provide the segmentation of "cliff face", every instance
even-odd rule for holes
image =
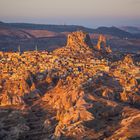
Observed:
[[[1,118],[0,123],[0,138],[5,139],[11,137],[15,139],[40,140],[47,139],[96,139],[117,140],[121,138],[125,140],[136,137],[140,137],[139,121],[140,119],[140,96],[139,83],[135,76],[139,73],[139,67],[134,64],[132,57],[128,55],[121,59],[119,58],[112,60],[108,59],[108,56],[114,57],[114,53],[112,53],[110,48],[106,44],[106,39],[102,34],[99,39],[96,47],[93,47],[88,34],[78,31],[79,32],[74,32],[68,35],[67,45],[66,46],[51,53],[45,52],[24,52],[23,54],[13,53],[0,53],[0,105],[1,109],[0,114]],[[119,56],[115,53],[115,57]],[[17,120],[18,124],[13,120]]]
[[[91,47],[92,49],[92,45],[89,35],[86,33],[81,32],[83,31],[76,31],[78,32],[74,32],[68,35],[67,42],[67,46],[72,47],[77,47],[75,48],[80,47]]]

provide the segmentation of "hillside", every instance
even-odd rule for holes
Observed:
[[[126,26],[121,27],[119,28],[125,31],[129,32],[133,34],[140,34],[140,27]]]
[[[66,45],[63,47],[51,52],[43,51],[27,51],[22,53],[0,52],[0,114],[1,117],[0,122],[0,139],[7,140],[11,139],[34,140],[43,140],[47,139],[58,140],[60,139],[65,140],[87,140],[85,139],[92,140],[115,140],[124,139],[122,140],[140,139],[140,76],[139,72],[140,68],[140,64],[139,60],[135,59],[129,54],[125,55],[118,52],[113,52],[112,47],[107,45],[105,36],[100,34],[96,46],[92,44],[89,34],[80,31],[68,33]]]

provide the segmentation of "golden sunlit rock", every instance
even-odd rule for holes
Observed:
[[[0,124],[0,139],[8,140],[11,139],[35,140],[56,139],[73,139],[80,140],[91,139],[117,140],[122,139],[126,140],[138,137],[139,140],[140,136],[140,91],[139,72],[140,69],[138,65],[136,67],[132,55],[125,55],[121,56],[111,50],[104,35],[100,35],[96,47],[93,46],[90,37],[87,33],[80,31],[79,31],[68,34],[67,45],[54,51],[49,53],[45,51],[32,51],[24,52],[19,55],[19,53],[3,52],[0,53],[0,117],[1,115]]]
[[[100,35],[96,46],[94,48],[97,50],[102,52],[103,53],[111,53],[112,51],[110,47],[111,46],[107,46],[106,41],[106,40],[105,36],[101,35]]]

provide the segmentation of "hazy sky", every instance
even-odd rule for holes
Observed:
[[[0,0],[0,19],[1,21],[10,22],[30,22],[35,23],[56,24],[77,24],[86,26],[91,27],[95,27],[103,25],[106,26],[118,26],[127,25],[140,26],[140,0]]]

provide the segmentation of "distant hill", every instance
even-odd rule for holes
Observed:
[[[128,26],[124,26],[119,28],[130,33],[135,34],[140,34],[140,27]]]
[[[90,33],[105,34],[119,37],[124,38],[140,38],[140,35],[128,32],[123,30],[116,27],[100,27],[96,29],[88,28],[83,26],[73,25],[51,25],[39,24],[23,23],[6,23],[0,22],[0,28],[10,28],[19,29],[36,30],[46,30],[59,33],[62,32],[71,32],[79,30],[82,30],[86,32]]]
[[[94,32],[102,34],[106,34],[119,37],[123,38],[127,38],[125,37],[130,38],[137,37],[135,35],[128,32],[122,30],[116,27],[100,27],[94,30],[96,31]]]

